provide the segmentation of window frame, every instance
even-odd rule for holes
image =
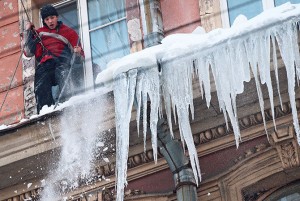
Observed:
[[[220,0],[220,5],[221,19],[223,27],[224,28],[230,28],[229,13],[227,4],[227,0]],[[275,7],[275,5],[274,0],[261,0],[262,2],[263,7],[263,11],[264,11],[268,9]]]
[[[92,54],[90,33],[94,31],[114,24],[124,20],[127,20],[127,12],[125,8],[125,16],[119,19],[113,21],[91,29],[89,28],[88,5],[88,4],[87,0],[60,0],[56,1],[58,2],[51,4],[56,7],[69,4],[70,3],[76,2],[77,6],[78,14],[78,20],[79,30],[80,30],[78,34],[81,39],[82,47],[85,53],[84,72],[84,87],[86,91],[93,90],[95,86],[94,79],[93,71]],[[42,26],[42,22],[41,20],[41,24]]]
[[[58,7],[67,5],[71,3],[75,2],[77,6],[78,22],[79,30],[80,30],[78,34],[81,40],[81,44],[83,49],[85,53],[84,69],[84,73],[83,77],[84,81],[84,88],[86,91],[95,89],[94,88],[93,71],[92,66],[91,55],[90,42],[89,31],[88,33],[89,28],[88,21],[87,6],[86,4],[87,0],[59,0],[51,5],[57,8]],[[40,23],[43,24],[41,19]]]
[[[87,0],[77,0],[78,4],[78,16],[80,20],[79,20],[81,24],[81,30],[82,44],[85,54],[85,77],[84,75],[85,88],[87,91],[95,89],[94,88],[94,79],[93,74],[92,59],[92,55],[90,43],[90,37],[88,17],[88,11]]]
[[[86,71],[85,80],[86,90],[93,90],[95,85],[93,71],[92,51],[91,44],[91,40],[90,33],[91,33],[98,30],[115,24],[122,21],[127,20],[127,11],[125,8],[125,14],[123,17],[90,29],[89,25],[88,6],[88,0],[77,0],[78,3],[79,15],[78,15],[81,20],[82,26],[81,24],[82,30],[83,48],[85,52],[86,60]],[[126,0],[123,0],[125,4],[126,6]],[[130,41],[128,45],[130,46]]]

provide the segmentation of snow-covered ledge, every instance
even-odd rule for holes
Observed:
[[[274,110],[272,80],[270,75],[271,51],[277,85],[279,90],[278,69],[276,50],[276,41],[280,51],[282,59],[286,69],[288,78],[288,92],[292,110],[294,126],[299,144],[300,140],[300,132],[295,100],[295,84],[300,79],[300,59],[298,43],[298,24],[300,17],[300,6],[288,3],[279,7],[271,9],[248,21],[241,15],[230,29],[218,29],[206,34],[177,34],[169,36],[162,41],[162,45],[152,47],[109,63],[107,70],[100,74],[97,79],[97,83],[105,86],[106,90],[114,90],[115,101],[117,140],[117,156],[116,173],[118,178],[117,187],[118,195],[117,200],[123,200],[123,192],[126,181],[127,162],[129,142],[129,125],[134,98],[137,100],[137,122],[140,118],[140,108],[143,107],[143,114],[145,118],[147,110],[146,101],[151,100],[150,127],[152,134],[152,145],[154,156],[157,152],[156,127],[163,98],[165,108],[170,128],[172,133],[171,112],[175,114],[179,126],[182,142],[187,144],[190,158],[195,178],[200,178],[200,171],[197,153],[193,141],[189,118],[189,112],[193,115],[193,98],[192,81],[195,75],[198,75],[201,93],[205,98],[209,108],[211,96],[211,90],[210,71],[213,75],[220,108],[223,112],[226,122],[228,117],[233,127],[237,147],[240,140],[240,130],[238,126],[238,120],[236,104],[236,95],[244,92],[244,82],[249,82],[253,75],[256,84],[262,116],[265,123],[264,110],[264,102],[262,97],[261,84],[266,84],[270,100],[272,114],[274,118]],[[145,137],[147,123],[143,121]],[[274,126],[276,127],[275,120],[273,118]]]

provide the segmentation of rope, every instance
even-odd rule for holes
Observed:
[[[60,92],[59,96],[55,103],[54,109],[52,110],[56,109],[56,108],[58,105],[63,93],[64,92],[66,87],[71,74],[72,69],[76,58],[76,54],[74,51],[71,59],[71,65],[67,76],[64,83],[63,87]],[[80,39],[78,36],[77,44],[76,46],[80,45],[79,44]]]
[[[11,88],[12,83],[17,71],[19,64],[21,60],[22,55],[24,51],[24,46],[21,51],[21,53],[18,60],[17,65],[15,69],[12,77],[10,82],[8,90],[7,90],[3,101],[0,108],[0,112],[1,112],[4,104],[8,95],[8,93]]]
[[[39,35],[35,29],[34,28],[30,30],[34,31],[34,33],[36,36],[37,38],[38,36],[41,45],[43,49],[44,50],[48,51],[46,47],[43,45],[41,37]],[[31,23],[32,23],[29,16],[27,11],[24,5],[23,0],[20,0],[24,11],[27,17],[27,20]]]
[[[8,95],[9,92],[11,88],[13,80],[15,76],[21,60],[22,56],[24,52],[24,49],[27,43],[28,43],[28,39],[25,44],[23,46],[21,50],[21,52],[15,69],[12,77],[11,78],[9,86],[4,97],[4,99],[2,103],[0,108],[0,112],[1,112]],[[23,7],[25,13],[29,22],[31,22],[28,14],[25,8],[24,4],[22,0],[20,0]],[[39,36],[34,28],[35,33],[37,36],[38,38]],[[41,45],[42,45],[44,49],[45,48],[43,44],[41,42]],[[41,41],[41,38],[39,38],[40,40]]]

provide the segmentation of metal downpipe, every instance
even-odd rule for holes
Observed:
[[[177,140],[172,139],[167,122],[163,119],[159,119],[157,128],[158,140],[158,146],[161,153],[165,158],[173,174],[173,178],[175,183],[175,187],[178,201],[197,201],[197,188],[195,179],[191,168],[189,165],[189,159],[185,156],[183,148],[181,143]]]

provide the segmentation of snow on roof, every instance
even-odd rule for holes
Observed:
[[[173,59],[194,51],[198,51],[202,49],[214,48],[223,42],[229,41],[244,35],[250,34],[254,31],[261,29],[267,26],[272,26],[292,18],[298,18],[300,11],[300,5],[296,4],[287,3],[275,8],[270,9],[247,21],[246,17],[241,15],[237,17],[231,28],[225,29],[220,28],[213,30],[209,33],[203,34],[203,28],[197,28],[193,33],[187,34],[175,34],[168,36],[162,40],[162,44],[148,48],[143,50],[109,62],[105,70],[98,74],[96,81],[96,84],[103,84],[96,92],[106,93],[113,90],[113,83],[112,81],[115,76],[121,73],[135,68],[156,67],[158,60],[166,60]],[[77,97],[73,97],[71,100],[61,104],[54,111],[53,106],[47,107],[46,105],[41,111],[41,115],[34,115],[27,119],[22,119],[19,123],[23,123],[55,111],[60,110],[83,99],[89,99],[91,92],[87,95],[82,95]],[[1,130],[16,126],[15,125],[0,125],[0,130]]]
[[[99,93],[99,91],[95,92],[96,91],[91,91],[89,92],[84,94],[71,97],[69,100],[62,103],[59,103],[57,107],[54,110],[54,105],[49,106],[45,105],[41,110],[39,115],[35,114],[36,115],[32,115],[28,118],[22,119],[18,122],[14,124],[8,125],[0,125],[0,132],[4,132],[7,130],[14,129],[33,121],[35,121],[39,119],[43,116],[50,114],[54,112],[60,111],[67,107],[74,105],[80,104],[85,101],[87,101],[96,97],[98,97],[102,95],[104,93]]]
[[[198,34],[198,32],[187,34],[176,34],[170,35],[163,39],[161,45],[154,46],[140,51],[109,62],[105,70],[98,74],[96,81],[97,84],[104,83],[110,81],[119,73],[126,72],[131,69],[143,67],[156,66],[157,60],[164,59],[173,59],[181,56],[193,51],[198,51],[202,49],[212,48],[216,48],[216,46],[224,42],[238,38],[256,31],[261,30],[269,26],[273,26],[289,19],[299,17],[300,9],[300,5],[296,4],[292,4],[288,2],[280,6],[265,11],[253,18],[249,20],[243,15],[237,17],[231,28],[224,29],[222,28],[215,29],[205,34]],[[107,87],[112,87],[111,85]]]

